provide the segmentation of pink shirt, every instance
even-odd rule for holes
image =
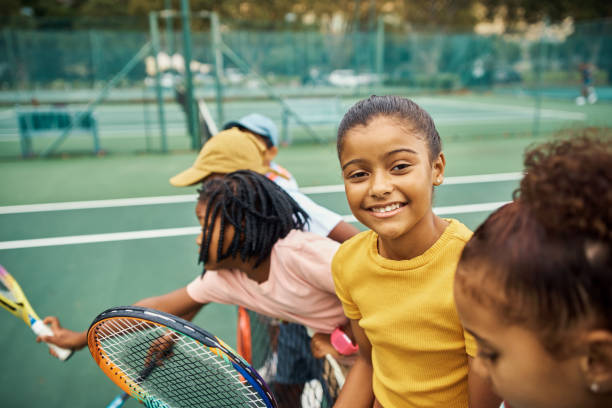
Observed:
[[[198,277],[187,286],[188,293],[196,301],[202,303],[214,302],[239,305],[265,315],[302,324],[317,332],[330,333],[339,325],[346,323],[347,319],[344,315],[341,303],[335,293],[331,270],[331,261],[340,244],[330,239],[308,232],[294,230],[274,245],[271,253],[270,270],[268,280],[260,284],[248,278],[246,274],[239,270],[206,271],[203,277]]]

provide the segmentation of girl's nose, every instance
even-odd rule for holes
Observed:
[[[202,238],[203,234],[201,231],[200,233],[197,237],[196,240],[196,244],[199,246],[203,245],[202,244]]]
[[[374,175],[371,179],[370,192],[371,196],[379,198],[383,197],[391,193],[393,189],[393,184],[392,184],[390,176],[386,174],[380,174]]]

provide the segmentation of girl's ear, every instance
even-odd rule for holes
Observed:
[[[278,147],[274,146],[267,148],[263,155],[264,157],[264,165],[269,166],[272,160],[277,156],[278,152]]]
[[[432,178],[434,186],[438,186],[442,184],[444,175],[445,165],[445,155],[441,152],[436,159],[432,162]]]
[[[586,352],[581,361],[581,366],[586,385],[595,394],[612,394],[612,332],[605,330],[593,330],[586,335],[585,340]]]

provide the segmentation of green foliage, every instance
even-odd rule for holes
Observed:
[[[512,24],[521,21],[525,21],[531,23],[547,19],[552,23],[559,22],[568,17],[578,20],[598,19],[612,16],[612,3],[599,0],[567,1],[551,0],[481,0],[487,11],[487,17],[492,18],[498,15],[503,16],[506,21]]]

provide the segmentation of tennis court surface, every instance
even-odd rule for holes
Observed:
[[[0,209],[0,262],[20,283],[40,317],[56,314],[67,328],[85,330],[97,314],[109,307],[129,304],[144,297],[162,294],[184,285],[200,273],[202,269],[196,263],[196,237],[198,229],[194,211],[196,193],[194,188],[176,188],[169,185],[168,178],[192,163],[195,152],[165,155],[86,157],[29,161],[0,161],[0,179],[4,188]],[[12,369],[2,372],[1,386],[7,406],[52,406],[98,407],[107,405],[117,393],[117,389],[96,366],[87,349],[75,354],[69,361],[62,363],[50,357],[44,345],[35,344],[32,333],[19,321],[5,312],[0,318],[6,334],[0,340],[4,350],[3,365]],[[493,140],[448,141],[445,145],[447,160],[447,181],[436,191],[435,208],[441,216],[458,218],[473,228],[502,203],[509,200],[520,176],[522,151],[534,140],[519,137]],[[293,171],[304,191],[314,200],[345,216],[346,220],[353,221],[343,194],[334,144],[295,146],[281,149],[277,162]],[[195,323],[235,346],[236,307],[223,305],[209,305],[195,318]],[[126,406],[137,406],[136,401],[129,401]]]

